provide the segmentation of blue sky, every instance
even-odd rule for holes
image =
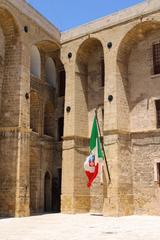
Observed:
[[[143,2],[143,0],[27,0],[28,2],[51,22],[62,31],[66,30],[73,27],[80,25],[101,17],[105,16],[122,9],[133,5],[139,3]]]

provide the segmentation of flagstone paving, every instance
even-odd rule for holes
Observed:
[[[115,218],[97,216],[86,214],[67,215],[63,214],[47,214],[49,215],[44,215],[25,218],[18,218],[0,219],[0,240],[122,240],[156,240],[160,239],[160,217],[154,216],[134,216]]]

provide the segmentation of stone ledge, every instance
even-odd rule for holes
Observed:
[[[137,135],[143,135],[141,134],[148,135],[152,135],[152,136],[156,134],[157,135],[159,135],[160,133],[160,129],[149,130],[137,131],[132,131],[120,130],[117,129],[113,130],[105,130],[103,133],[104,136],[115,135],[128,135],[132,136]]]

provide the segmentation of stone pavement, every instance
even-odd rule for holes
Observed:
[[[160,217],[152,216],[134,216],[115,218],[97,216],[86,214],[67,215],[63,214],[47,214],[49,215],[44,215],[25,218],[18,218],[0,219],[0,240],[90,240],[132,240],[156,240],[160,239]]]

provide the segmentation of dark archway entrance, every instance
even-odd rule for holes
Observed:
[[[51,178],[49,172],[46,172],[44,180],[44,211],[47,212],[51,212]]]

